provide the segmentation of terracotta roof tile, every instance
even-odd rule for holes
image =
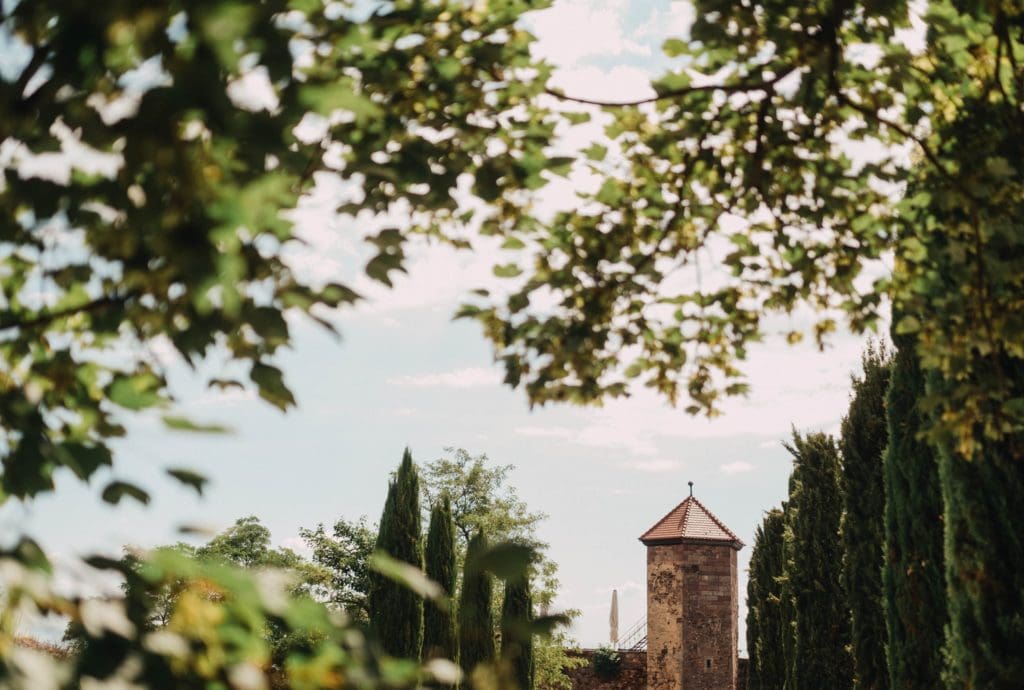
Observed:
[[[644,544],[689,541],[703,541],[732,544],[737,550],[743,546],[743,542],[732,532],[698,500],[691,496],[677,506],[639,538]]]

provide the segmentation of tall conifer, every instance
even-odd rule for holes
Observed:
[[[426,542],[426,575],[441,586],[454,606],[456,574],[455,537],[449,498],[446,494],[432,507]],[[442,658],[458,662],[458,641],[452,607],[445,611],[430,601],[424,603],[424,626],[423,659]]]
[[[754,541],[748,569],[746,631],[748,658],[747,690],[762,690],[760,666],[756,651],[761,633],[759,628],[760,610],[763,606],[765,598],[760,586],[761,554],[764,538],[763,527],[759,524],[755,531]]]
[[[420,659],[423,629],[423,599],[408,588],[378,574],[371,576],[369,598],[370,622],[385,651],[392,656],[409,659]],[[396,559],[422,569],[423,559],[418,475],[408,447],[394,478],[390,483],[376,543],[375,550],[383,552]]]
[[[920,436],[929,424],[920,403],[925,391],[925,382],[913,349],[913,340],[893,334],[897,347],[887,402],[888,416],[888,447],[885,457],[885,567],[883,571],[884,610],[888,634],[888,668],[892,690],[911,690],[942,687],[944,632],[948,622],[943,553],[943,512],[938,463],[932,447]]]
[[[469,541],[464,565],[462,587],[458,613],[459,631],[460,664],[468,677],[478,665],[493,663],[496,658],[496,651],[494,635],[494,623],[491,608],[493,581],[490,574],[478,566],[479,557],[486,551],[488,546],[486,536],[479,530]]]
[[[795,626],[792,679],[786,690],[843,690],[852,687],[852,659],[849,653],[849,623],[841,574],[842,548],[839,538],[842,501],[839,479],[839,456],[835,441],[829,435],[814,433],[802,436],[794,431],[792,443],[786,444],[794,459],[790,498],[789,527],[792,537],[792,548],[789,554],[788,583],[793,600]]]
[[[501,656],[503,664],[511,674],[518,690],[533,690],[533,637],[530,632],[529,625],[532,615],[532,603],[528,576],[507,581],[504,590],[502,613],[502,643]]]
[[[882,608],[882,568],[883,564],[885,497],[883,456],[888,440],[885,404],[891,369],[891,359],[884,347],[870,345],[862,357],[863,375],[852,379],[853,394],[841,427],[842,474],[841,478],[845,508],[841,531],[845,556],[843,573],[851,620],[851,634],[856,684],[865,690],[884,690],[889,687],[886,660],[886,626]]]
[[[783,545],[785,525],[782,511],[777,509],[769,512],[757,529],[749,573],[747,630],[749,665],[748,690],[782,690],[786,675],[784,639],[791,629],[790,622],[784,618],[782,584],[784,565]]]

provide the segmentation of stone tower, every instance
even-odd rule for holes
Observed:
[[[639,538],[647,548],[647,690],[735,690],[737,678],[738,606],[737,553],[744,544],[694,496],[689,496]]]

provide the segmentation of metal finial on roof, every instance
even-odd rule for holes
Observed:
[[[688,481],[690,496],[691,498],[693,495],[693,490],[694,482],[692,481]]]

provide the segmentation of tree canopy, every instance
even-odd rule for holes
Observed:
[[[0,88],[0,494],[23,500],[52,490],[59,470],[86,481],[112,460],[110,441],[124,434],[131,413],[156,409],[170,428],[217,431],[176,414],[164,364],[169,356],[193,365],[216,354],[224,374],[204,376],[212,387],[249,386],[282,411],[295,403],[274,356],[292,341],[288,317],[304,314],[330,327],[325,311],[358,301],[350,275],[317,285],[289,265],[288,250],[300,242],[288,214],[317,180],[331,175],[353,191],[336,212],[372,227],[366,275],[386,285],[406,266],[405,244],[416,234],[471,249],[480,236],[498,236],[509,253],[495,269],[511,291],[472,297],[459,315],[479,319],[512,386],[522,386],[531,402],[596,402],[646,384],[695,413],[715,414],[723,396],[747,391],[741,364],[751,344],[780,329],[793,342],[809,334],[821,344],[843,324],[858,332],[875,327],[890,304],[929,385],[921,401],[942,469],[954,666],[977,683],[1011,672],[1024,633],[1010,612],[1020,610],[1022,538],[1006,524],[1021,511],[1024,413],[1024,217],[1023,7],[1006,2],[824,0],[815,2],[696,0],[690,34],[664,43],[674,68],[653,83],[654,96],[631,103],[600,103],[550,88],[551,66],[533,58],[521,14],[550,4],[545,0],[395,0],[376,6],[315,0],[158,0],[152,1],[25,0],[0,7],[0,34],[7,53]],[[153,584],[177,574],[253,595],[226,603],[189,598],[191,613],[212,608],[246,631],[281,613],[247,577],[222,564],[187,565],[166,552],[140,576]],[[572,209],[547,219],[536,211],[536,193],[552,175],[590,169],[599,181]],[[596,107],[612,116],[604,139],[576,155],[555,154],[559,134]],[[125,632],[118,652],[140,651],[144,683],[189,674]],[[93,608],[21,584],[4,592],[101,626]],[[24,539],[7,556],[34,571],[50,568],[37,546]],[[104,501],[149,500],[144,489],[116,479],[100,491]],[[234,639],[220,658],[246,668],[260,653]],[[202,491],[203,478],[193,471],[170,467],[171,476]],[[191,625],[179,618],[176,635],[206,634],[217,627]],[[320,611],[301,619],[343,633]],[[223,664],[205,671],[226,685],[233,670]],[[126,566],[98,559],[93,564],[125,572]],[[144,621],[141,601],[126,620]]]

